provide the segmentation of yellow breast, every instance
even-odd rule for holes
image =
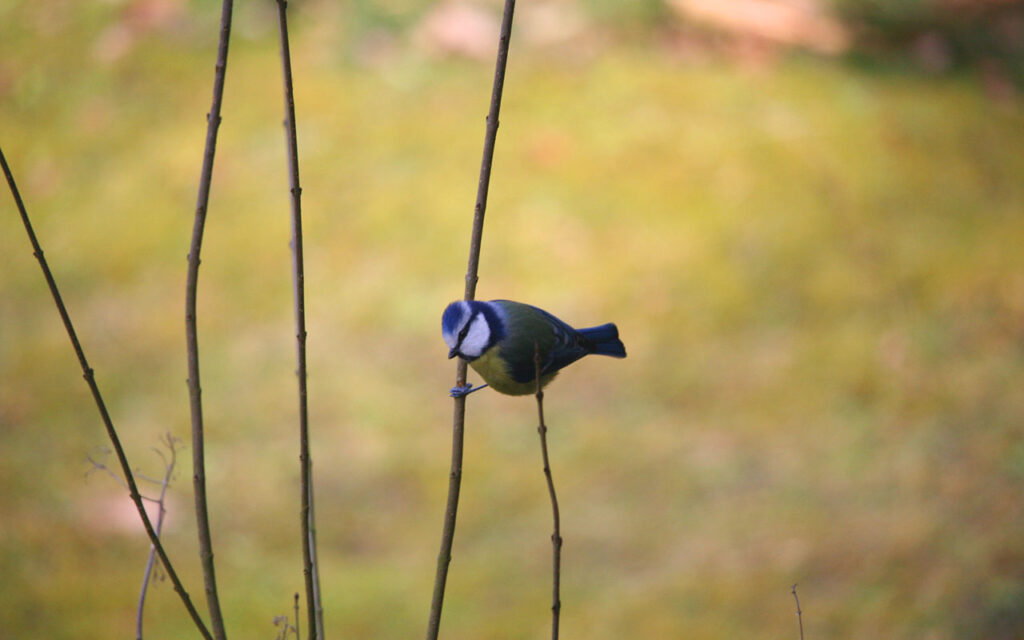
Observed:
[[[509,373],[500,355],[499,348],[495,346],[474,361],[470,362],[470,366],[479,374],[488,385],[498,392],[509,395],[524,395],[536,393],[536,383],[532,381],[525,383],[521,383],[514,380]],[[541,377],[542,386],[546,386],[558,373],[555,372]]]

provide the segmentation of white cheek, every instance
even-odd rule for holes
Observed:
[[[490,339],[490,329],[483,315],[477,315],[471,323],[468,332],[461,345],[460,350],[466,356],[472,358],[479,357],[487,347]]]

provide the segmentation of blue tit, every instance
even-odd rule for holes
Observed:
[[[618,337],[617,327],[611,323],[589,328],[575,329],[551,314],[534,306],[506,300],[486,301],[456,301],[448,305],[442,316],[442,335],[449,348],[449,359],[460,355],[487,383],[478,387],[456,387],[451,390],[452,397],[460,397],[489,385],[498,392],[510,395],[525,395],[536,392],[536,353],[539,348],[542,386],[547,385],[556,375],[559,370],[589,354],[597,354],[620,358],[626,357],[625,347]]]

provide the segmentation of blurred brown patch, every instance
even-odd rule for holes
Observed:
[[[849,48],[851,39],[845,27],[827,13],[818,2],[810,0],[735,0],[725,3],[714,0],[669,0],[668,5],[686,19],[723,31],[741,39],[762,41],[776,45],[804,47],[819,53],[834,55],[845,52]]]
[[[493,13],[475,5],[456,1],[440,3],[428,12],[413,32],[413,41],[417,46],[431,54],[464,57],[480,60],[485,60],[493,57],[499,32],[499,22]]]
[[[138,37],[150,32],[168,30],[180,23],[184,16],[186,7],[183,0],[138,0],[128,4],[122,12],[119,20],[101,33],[94,44],[93,55],[97,61],[109,63],[120,59],[131,52]]]
[[[134,534],[145,535],[137,509],[125,492],[114,493],[108,492],[99,492],[87,495],[78,502],[79,520],[84,527],[91,531],[107,534]],[[174,526],[176,519],[175,511],[181,512],[181,506],[174,504],[165,504],[164,530]],[[156,525],[159,515],[159,507],[156,502],[144,499],[143,504],[152,523]],[[168,495],[166,502],[172,503],[173,499]],[[97,481],[101,478],[101,474],[96,474]],[[112,483],[113,479],[105,478]]]

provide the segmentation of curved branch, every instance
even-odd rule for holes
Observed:
[[[562,541],[560,533],[560,515],[558,503],[550,467],[546,435],[547,429],[544,418],[543,407],[544,394],[542,389],[541,374],[541,361],[539,345],[535,341],[535,354],[534,358],[535,366],[536,391],[539,425],[537,429],[540,437],[544,472],[552,508],[553,518],[553,532],[551,537],[553,548],[553,589],[551,612],[552,610],[552,640],[557,640],[559,636],[559,626],[561,605],[560,596],[560,565]]]
[[[191,412],[194,496],[200,557],[204,578],[205,590],[213,631],[218,640],[223,640],[226,636],[217,590],[207,504],[203,423],[199,366],[199,354],[196,321],[196,304],[200,253],[209,197],[218,127],[221,121],[220,113],[223,96],[232,13],[232,0],[223,0],[220,27],[220,32],[211,109],[207,116],[207,132],[188,262],[185,309],[188,370],[188,386]]]
[[[151,544],[162,562],[173,585],[200,633],[208,640],[212,640],[210,633],[193,604],[173,567],[146,511],[133,474],[120,440],[95,379],[94,372],[89,365],[57,286],[35,234],[12,173],[0,148],[0,163],[32,246],[34,255],[37,259],[73,347],[107,433],[119,462],[132,501],[135,506]]]

